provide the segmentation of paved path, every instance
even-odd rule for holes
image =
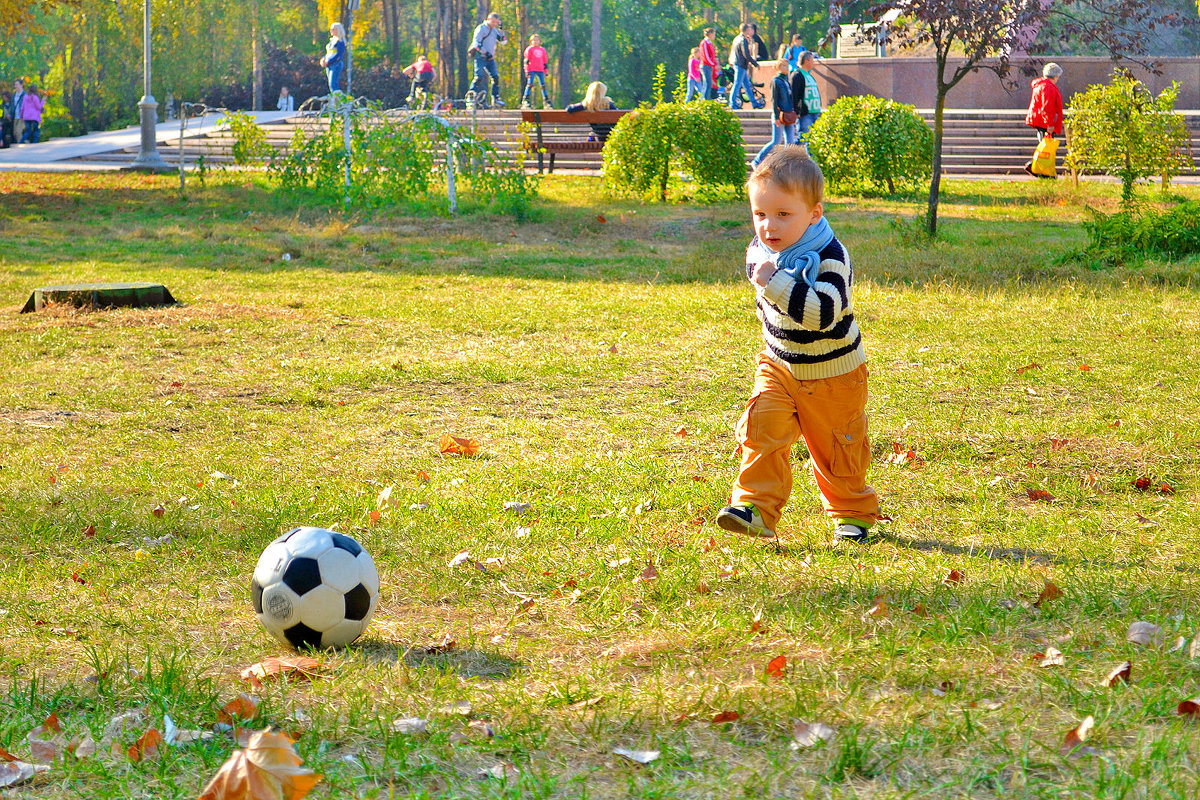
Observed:
[[[120,169],[128,165],[91,164],[71,160],[139,146],[141,139],[139,126],[132,126],[121,130],[97,132],[75,137],[61,137],[37,144],[16,145],[7,149],[0,149],[0,171],[71,171]],[[199,118],[189,119],[183,138],[199,136],[211,131],[224,114],[218,113]],[[161,122],[156,127],[156,141],[160,147],[168,140],[179,140],[180,120]],[[277,121],[295,115],[290,112],[269,111],[265,112],[248,112],[259,125]]]

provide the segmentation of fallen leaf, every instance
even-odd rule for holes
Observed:
[[[416,474],[417,479],[423,482],[428,482],[432,479],[427,472],[423,471],[418,471]]]
[[[15,760],[0,764],[0,788],[5,788],[17,785],[31,780],[34,775],[49,771],[49,766],[32,764]]]
[[[1135,479],[1130,483],[1137,489],[1144,491],[1150,488],[1151,484],[1150,477],[1143,476]]]
[[[513,764],[509,763],[501,763],[488,768],[480,768],[477,773],[477,777],[482,780],[488,778],[492,778],[500,780],[514,780],[519,776],[520,772],[518,768]]]
[[[767,665],[764,672],[769,676],[779,679],[783,678],[785,674],[787,663],[787,659],[785,655],[781,655],[772,659]]]
[[[244,749],[234,751],[202,791],[198,800],[302,800],[322,777],[302,765],[302,761],[295,751],[292,739],[285,734],[263,731],[253,735]]]
[[[707,540],[702,547],[703,552],[711,552],[720,548],[714,537],[710,536]]]
[[[1196,659],[1200,658],[1200,631],[1194,637],[1188,649],[1188,659]]]
[[[154,508],[152,512],[154,517],[158,518],[162,518],[165,514],[166,510],[161,503]]]
[[[247,721],[254,719],[257,715],[260,701],[256,696],[241,692],[237,697],[230,701],[218,711],[217,716],[218,722],[233,725],[236,720]]]
[[[929,614],[923,602],[917,604],[917,606],[911,609],[911,613],[915,614],[916,616],[924,618],[928,618]]]
[[[456,640],[448,633],[443,633],[439,641],[431,645],[412,647],[409,651],[415,655],[424,656],[442,654],[454,650],[457,646]]]
[[[1088,737],[1094,725],[1094,719],[1090,714],[1076,727],[1068,731],[1060,747],[1060,752],[1064,755],[1095,755],[1098,751],[1082,744]]]
[[[986,698],[970,703],[971,707],[981,708],[985,710],[996,710],[1002,707],[1003,703],[998,700],[990,698]]]
[[[531,504],[526,502],[506,501],[502,503],[504,510],[516,514],[523,514],[531,510]]]
[[[866,617],[879,618],[883,618],[887,617],[889,613],[885,600],[883,596],[878,596],[871,607],[866,613]]]
[[[66,746],[66,742],[61,735],[62,729],[56,714],[52,712],[42,723],[31,730],[27,735],[27,740],[31,747],[31,757],[33,761],[41,763],[49,763],[58,760]]]
[[[474,563],[473,559],[471,558],[469,550],[462,550],[452,558],[448,565],[452,569],[466,563]]]
[[[1178,636],[1171,648],[1167,651],[1173,653],[1182,651],[1187,644],[1187,638],[1182,636]]]
[[[607,221],[606,217],[602,214],[598,214],[596,218],[599,223],[603,224],[607,222]]]
[[[738,712],[730,711],[724,711],[716,714],[711,721],[712,724],[721,724],[734,722],[740,720],[740,715]]]
[[[707,595],[711,593],[711,589],[707,583],[703,581],[698,582],[696,588],[696,593],[703,595]]]
[[[411,735],[427,733],[428,728],[427,721],[421,718],[415,717],[395,718],[390,725],[390,730],[395,733]]]
[[[765,630],[765,627],[762,621],[762,612],[760,608],[755,614],[752,620],[749,633],[754,634]]]
[[[18,758],[12,754],[2,747],[0,747],[0,760],[9,762],[13,762],[18,761]]]
[[[390,501],[391,494],[394,486],[390,485],[380,491],[376,498],[376,506],[380,509],[384,508]]]
[[[654,564],[652,559],[649,559],[647,567],[634,579],[634,582],[648,582],[657,578],[659,574]]]
[[[1097,484],[1099,479],[1098,474],[1094,472],[1089,472],[1081,477],[1081,484],[1090,488],[1094,488]]]
[[[473,439],[454,436],[447,434],[442,434],[439,443],[439,452],[443,454],[456,454],[470,457],[476,455],[479,451],[481,446],[479,442]]]
[[[1157,527],[1158,523],[1141,514],[1140,512],[1135,512],[1135,518],[1140,526],[1147,528]]]
[[[1041,370],[1042,366],[1035,362],[1031,362],[1031,363],[1019,368],[1015,370],[1015,373],[1019,375],[1032,370]]]
[[[1160,494],[1168,495],[1172,495],[1176,492],[1171,486],[1164,482],[1162,482],[1158,488]]]
[[[1188,717],[1194,720],[1200,718],[1200,696],[1182,701],[1178,704],[1176,713],[1180,716]]]
[[[1040,489],[1027,489],[1027,495],[1031,501],[1049,502],[1055,500],[1054,496],[1048,491]]]
[[[285,676],[295,678],[303,678],[312,679],[321,677],[319,671],[320,663],[317,659],[309,657],[279,658],[271,657],[250,666],[240,671],[239,675],[244,680],[248,680],[253,686],[260,686],[263,680]]]
[[[1044,585],[1037,599],[1033,604],[1033,607],[1040,608],[1042,604],[1059,598],[1063,596],[1063,592],[1057,585],[1050,581],[1044,579]]]
[[[472,713],[473,707],[471,702],[466,700],[461,700],[444,706],[439,709],[440,713],[467,717]]]
[[[96,529],[94,525],[90,524],[84,528],[82,532],[84,537],[90,539],[95,537],[96,533]]]
[[[567,708],[575,710],[585,709],[596,705],[603,701],[604,697],[602,696],[598,696],[579,701],[567,706]]]
[[[1079,369],[1086,372],[1092,370],[1092,367],[1091,367],[1085,363],[1079,365]]]
[[[1044,653],[1039,653],[1035,657],[1039,662],[1039,666],[1043,668],[1057,666],[1063,666],[1065,663],[1065,658],[1062,652],[1053,647],[1047,647]]]
[[[368,515],[369,524],[372,525],[378,523],[382,516],[381,512],[378,510],[372,509]]]
[[[1065,448],[1069,441],[1068,439],[1052,438],[1050,439],[1051,451],[1056,451]]]
[[[793,740],[790,745],[792,749],[796,750],[810,747],[824,741],[829,741],[835,736],[835,730],[826,724],[819,722],[807,723],[796,719],[793,723]]]
[[[943,580],[943,583],[947,585],[956,585],[962,582],[965,578],[964,572],[958,569],[951,569]]]
[[[85,733],[82,737],[74,740],[69,748],[74,757],[78,759],[82,759],[89,758],[97,752],[97,744],[90,733]]]
[[[681,425],[672,434],[681,438],[685,438],[690,434],[685,427]]]
[[[660,757],[660,751],[656,750],[633,750],[621,747],[613,749],[614,753],[627,759],[643,765],[648,764],[656,760]]]
[[[619,346],[615,343],[610,346],[609,351],[609,352],[613,354],[617,354],[619,352],[618,347]]]
[[[1130,684],[1132,666],[1131,661],[1125,661],[1112,669],[1108,674],[1104,680],[1104,685],[1109,688],[1114,688],[1118,683]]]
[[[1163,641],[1163,631],[1161,627],[1153,623],[1142,621],[1131,623],[1127,633],[1127,641],[1143,646],[1158,646]]]
[[[161,733],[155,728],[150,728],[128,748],[127,753],[129,760],[136,763],[148,758],[154,758],[158,756],[159,745],[164,741]]]
[[[913,449],[905,446],[898,442],[892,442],[892,448],[893,452],[887,456],[887,463],[899,465],[911,464],[916,468],[924,467],[925,461]]]

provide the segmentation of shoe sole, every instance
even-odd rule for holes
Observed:
[[[835,543],[848,543],[865,545],[874,541],[878,537],[868,532],[867,534],[859,536],[850,536],[834,534],[834,539]]]
[[[718,514],[717,521],[718,526],[724,530],[748,536],[763,538],[775,538],[777,534],[775,532],[765,528],[755,528],[748,526],[733,514]]]

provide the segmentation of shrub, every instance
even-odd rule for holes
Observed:
[[[684,103],[663,103],[654,107],[639,109],[624,116],[610,134],[603,151],[605,183],[612,190],[644,196],[653,189],[662,201],[666,202],[669,187],[681,172],[690,175],[695,184],[694,196],[704,200],[725,197],[740,190],[747,176],[741,126],[735,115],[722,104],[714,101]]]
[[[1122,198],[1126,205],[1132,203],[1135,182],[1157,175],[1161,177],[1164,191],[1173,176],[1190,161],[1190,137],[1183,117],[1173,110],[1179,86],[1175,82],[1156,97],[1141,83],[1127,74],[1119,73],[1108,86],[1094,85],[1074,97],[1065,115],[1069,147],[1064,163],[1076,176],[1081,172],[1096,172],[1120,177],[1122,184]]]
[[[284,188],[304,192],[330,202],[347,202],[359,207],[377,207],[411,201],[432,200],[446,193],[446,143],[452,139],[455,156],[456,195],[473,195],[500,212],[523,217],[537,189],[537,177],[526,175],[520,156],[513,162],[497,152],[492,142],[464,127],[448,128],[429,116],[406,120],[368,113],[352,115],[349,154],[344,145],[342,116],[333,117],[327,130],[309,140],[297,129],[286,157],[274,160],[269,171]],[[350,165],[350,187],[346,188],[347,157]]]
[[[1093,211],[1093,220],[1084,222],[1083,226],[1089,237],[1089,244],[1083,254],[1102,264],[1117,264],[1139,260],[1146,255],[1159,255],[1170,259],[1200,253],[1200,201],[1187,201],[1163,212],[1149,210],[1139,213],[1129,207],[1111,216]]]
[[[828,183],[839,192],[853,194],[882,189],[894,194],[898,187],[913,189],[931,176],[933,131],[912,106],[872,96],[842,96],[821,116],[808,134],[808,147],[813,157],[821,166]]]
[[[228,129],[234,137],[234,143],[232,147],[232,154],[235,164],[244,165],[263,160],[275,153],[274,148],[268,143],[265,131],[258,125],[250,114],[243,112],[230,112],[220,120],[219,126]]]

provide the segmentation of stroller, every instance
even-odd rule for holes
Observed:
[[[729,101],[729,93],[734,81],[735,72],[732,65],[727,64],[716,74],[717,92],[717,99],[728,105]],[[765,105],[766,99],[762,88],[764,84],[755,82],[751,79],[754,95],[752,105]]]

